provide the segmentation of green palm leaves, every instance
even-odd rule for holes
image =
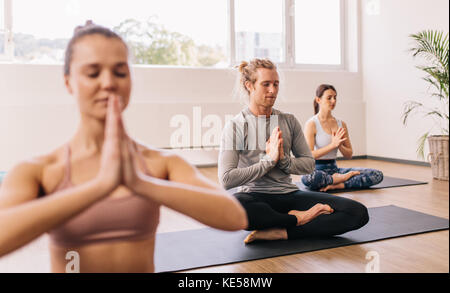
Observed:
[[[427,30],[408,36],[414,40],[415,46],[409,50],[414,57],[420,57],[425,61],[426,65],[415,66],[427,74],[423,78],[430,86],[432,98],[437,98],[438,104],[432,108],[428,107],[421,103],[414,101],[409,101],[404,104],[402,119],[404,125],[406,125],[409,115],[415,112],[420,111],[426,117],[430,117],[435,121],[434,125],[440,128],[441,134],[449,135],[449,72],[449,46],[448,33],[444,35],[442,31]],[[419,138],[417,152],[418,156],[424,159],[424,144],[432,129]]]

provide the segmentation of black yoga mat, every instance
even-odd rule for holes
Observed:
[[[427,182],[418,181],[400,178],[386,176],[385,175],[383,179],[380,183],[367,188],[361,189],[340,189],[330,190],[326,192],[330,193],[349,192],[354,191],[372,189],[377,189],[386,188],[397,187],[415,185],[427,184]],[[300,181],[301,182],[295,182],[299,189],[305,191],[309,191],[311,190],[307,187]]]
[[[210,228],[166,233],[158,233],[156,237],[155,262],[156,272],[168,272],[247,261],[318,250],[363,243],[403,236],[448,229],[450,220],[391,205],[368,209],[370,218],[369,223],[360,229],[348,232],[339,236],[316,239],[285,240],[273,241],[258,241],[246,245],[242,242],[249,233],[248,231],[227,232]]]

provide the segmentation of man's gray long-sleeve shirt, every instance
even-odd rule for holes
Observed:
[[[293,184],[290,174],[302,175],[312,173],[315,167],[315,161],[307,144],[300,124],[296,118],[291,114],[272,109],[272,114],[269,119],[264,116],[255,116],[247,107],[227,123],[222,133],[218,166],[219,179],[223,187],[227,189],[239,186],[238,192],[256,192],[277,194],[278,193],[286,193],[298,190],[297,186]],[[283,147],[285,158],[275,163],[265,152],[265,145],[273,130],[278,125],[282,131]]]

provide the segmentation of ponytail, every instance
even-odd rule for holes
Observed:
[[[248,65],[248,62],[244,61],[242,61],[241,64],[240,64],[237,66],[239,71],[241,74],[246,74],[244,73],[245,71],[245,67],[249,66]]]
[[[315,97],[313,101],[314,114],[317,114],[319,111],[319,104],[317,103]]]

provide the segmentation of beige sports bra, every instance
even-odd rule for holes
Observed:
[[[49,232],[50,239],[53,244],[66,247],[71,246],[78,246],[98,242],[102,242],[134,240],[141,240],[146,239],[154,235],[159,221],[159,209],[160,205],[145,197],[134,194],[118,198],[107,197],[95,203],[82,212]],[[70,156],[71,152],[68,144],[66,152],[66,164],[64,178],[55,189],[52,193],[75,186],[71,182]],[[149,174],[148,170],[143,162],[143,158],[140,156],[140,160],[146,174]]]

